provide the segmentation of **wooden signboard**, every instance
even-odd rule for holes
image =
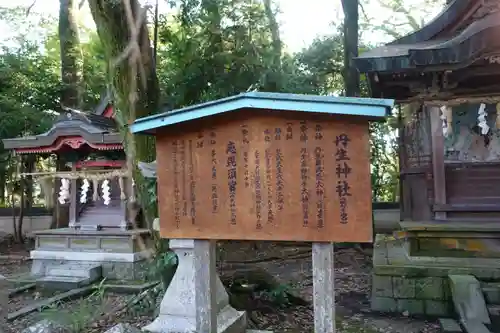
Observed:
[[[157,134],[158,189],[161,237],[168,238],[255,240],[333,242],[370,242],[372,238],[371,196],[369,162],[369,144],[368,121],[340,115],[328,116],[294,112],[261,112],[251,110],[207,120],[177,125]]]

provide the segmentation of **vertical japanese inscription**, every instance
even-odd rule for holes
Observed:
[[[255,210],[257,223],[256,224],[256,228],[261,230],[262,226],[262,197],[261,188],[260,165],[260,154],[258,150],[256,150],[254,155],[255,159],[255,170],[254,174],[255,194]]]
[[[199,148],[203,148],[204,146],[204,135],[203,131],[199,131],[201,132],[198,132],[197,136],[196,147]]]
[[[323,139],[322,126],[320,124],[316,124],[315,129],[315,139],[317,140],[321,140]]]
[[[308,128],[307,123],[306,121],[301,121],[300,124],[300,141],[305,142],[309,141],[308,140],[308,136],[307,132]]]
[[[212,130],[210,133],[210,145],[212,146],[211,153],[212,170],[211,175],[212,182],[211,189],[212,212],[213,213],[218,213],[219,201],[217,187],[217,158],[215,146],[216,142],[216,135],[215,131]]]
[[[293,138],[293,124],[289,122],[288,124],[287,122],[286,129],[286,140],[292,140]]]
[[[178,175],[178,144],[175,140],[172,144],[172,153],[173,173],[174,201],[174,219],[176,224],[176,228],[179,229],[180,225],[180,215],[179,198],[180,194]]]
[[[265,142],[270,142],[271,140],[271,131],[269,129],[265,129],[267,130],[264,130],[264,138]]]
[[[196,216],[196,183],[194,177],[194,172],[193,153],[194,155],[192,144],[192,140],[189,140],[189,163],[188,172],[190,184],[190,204],[191,206],[190,211],[190,215],[192,223],[193,224],[195,224]]]
[[[250,181],[249,164],[248,166],[249,159],[248,146],[249,142],[248,137],[248,130],[247,125],[242,125],[242,131],[241,129],[242,135],[243,150],[244,170],[244,182],[245,188],[249,188],[250,186]]]
[[[267,193],[268,197],[267,208],[268,214],[267,223],[273,223],[274,219],[273,204],[273,193],[272,189],[273,185],[272,180],[272,163],[271,159],[272,159],[271,149],[267,148],[265,151],[266,176],[266,181]]]
[[[282,131],[281,128],[275,128],[274,140],[277,141],[281,140],[281,135]]]
[[[349,219],[348,214],[348,199],[352,194],[350,193],[349,176],[352,172],[352,168],[348,164],[350,160],[348,150],[350,139],[347,134],[343,133],[335,137],[337,138],[335,140],[336,151],[335,155],[336,163],[336,174],[338,179],[336,189],[339,198],[340,212],[340,223],[347,224]]]
[[[236,224],[236,196],[237,174],[237,169],[236,156],[237,152],[235,143],[232,141],[228,142],[226,151],[227,157],[228,182],[230,205],[230,223],[234,225]]]
[[[324,200],[325,198],[324,175],[324,151],[322,147],[318,146],[315,149],[315,164],[316,186],[316,194],[317,200],[316,204],[316,208],[317,228],[324,228],[325,214],[325,204]],[[323,138],[323,130],[321,124],[316,124],[315,129],[315,140],[320,142]]]
[[[302,147],[300,153],[300,163],[301,185],[301,202],[303,217],[303,226],[306,227],[309,225],[309,195],[308,182],[309,174],[308,155],[308,151],[306,147]],[[307,128],[308,130],[307,123],[303,120],[300,124],[300,141],[307,143],[308,139]]]
[[[308,180],[308,176],[307,153],[307,148],[301,148],[300,157],[301,184],[301,201],[303,217],[303,226],[308,226],[309,222],[309,199]]]
[[[276,207],[278,211],[282,211],[284,207],[284,189],[283,166],[283,154],[281,148],[277,148],[276,151],[276,203]]]
[[[186,172],[187,174],[186,165],[186,149],[185,140],[180,140],[179,143],[179,150],[180,166],[181,170],[180,171],[182,175],[182,216],[187,216],[187,211],[188,203],[187,199],[186,182]]]
[[[316,212],[317,224],[317,228],[324,228],[324,220],[325,208],[324,199],[325,195],[324,184],[324,150],[320,147],[315,147],[315,158],[316,190],[317,201],[316,205],[317,213]]]

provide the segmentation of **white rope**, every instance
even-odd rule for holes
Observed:
[[[488,114],[487,115],[486,106],[484,103],[481,103],[479,108],[478,111],[478,119],[477,117],[478,122],[478,126],[481,130],[481,134],[484,135],[488,134],[489,130],[490,129],[486,119]]]
[[[89,189],[90,185],[88,179],[83,179],[83,182],[81,188],[81,192],[80,203],[82,203],[82,204],[87,202],[87,193]]]
[[[30,175],[41,179],[48,178],[52,178],[71,179],[69,180],[77,179],[102,180],[118,177],[125,177],[129,175],[128,171],[126,169],[107,171],[102,170],[88,171],[79,171],[45,172],[27,173],[23,173],[19,175],[24,176]],[[96,171],[101,172],[96,174]]]
[[[70,180],[64,178],[62,179],[61,180],[61,186],[60,188],[58,200],[61,205],[66,203],[66,201],[69,197]]]
[[[102,192],[102,197],[105,205],[109,205],[111,198],[110,199],[110,194],[109,179],[108,181],[107,179],[103,181],[101,186]]]

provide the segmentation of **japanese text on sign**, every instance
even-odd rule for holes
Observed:
[[[352,194],[350,193],[349,176],[352,170],[348,163],[350,159],[348,152],[348,148],[350,140],[349,136],[344,133],[337,136],[335,140],[336,151],[335,155],[336,159],[336,172],[338,180],[337,182],[336,191],[338,195],[340,208],[340,223],[347,224],[349,219],[348,212],[348,199]]]
[[[168,203],[160,199],[161,214],[168,217],[168,232],[165,228],[162,234],[171,237],[213,237],[209,239],[296,239],[314,241],[342,241],[352,239],[368,241],[372,234],[368,222],[371,215],[371,193],[365,189],[370,185],[369,164],[369,147],[363,143],[368,137],[368,127],[364,124],[342,125],[334,120],[329,123],[312,120],[283,120],[276,117],[274,121],[249,119],[231,126],[213,123],[207,128],[184,132],[163,143],[165,153],[158,154],[158,163],[163,162],[163,170],[169,170],[161,179],[166,184],[158,184],[162,189],[162,198],[171,198]]]

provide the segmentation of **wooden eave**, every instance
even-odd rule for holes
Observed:
[[[410,98],[425,87],[434,91],[438,88],[446,91],[448,95],[452,90],[450,86],[460,87],[452,93],[458,95],[470,94],[470,89],[460,89],[461,83],[479,77],[497,77],[499,71],[500,37],[500,1],[455,0],[446,7],[441,14],[420,30],[387,44],[364,53],[354,60],[359,72],[367,74],[372,97],[394,98],[398,100],[404,100]],[[487,94],[500,92],[497,87],[477,87]],[[433,78],[432,82],[427,79],[425,73],[430,73]],[[411,91],[415,84],[419,86],[416,91]]]

